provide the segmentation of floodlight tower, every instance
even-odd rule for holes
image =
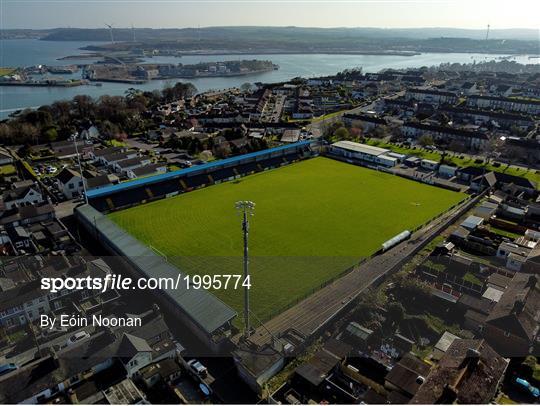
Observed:
[[[254,216],[255,203],[250,201],[237,201],[235,207],[242,216],[243,246],[243,270],[244,282],[249,278],[249,261],[248,252],[249,254],[248,246],[249,224],[248,216]],[[250,325],[249,314],[250,310],[249,305],[249,285],[248,283],[244,283],[244,322],[245,326],[244,337],[247,338],[250,334]]]
[[[86,186],[86,182],[82,168],[77,142],[77,138],[79,138],[79,136],[78,132],[75,132],[72,136],[77,157],[78,164],[79,170],[81,176],[83,189],[85,203],[88,204],[88,199]]]

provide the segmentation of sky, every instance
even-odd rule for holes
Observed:
[[[246,25],[324,27],[380,27],[385,28],[446,27],[484,29],[488,23],[493,28],[540,28],[540,0],[329,0],[141,0],[0,0],[0,28],[40,28],[73,27],[90,28],[103,27],[105,23],[112,23],[117,27],[131,27],[172,28]]]

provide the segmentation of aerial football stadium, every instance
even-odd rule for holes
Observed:
[[[122,256],[143,276],[169,276],[180,273],[217,275],[242,273],[243,246],[241,220],[235,207],[236,201],[245,200],[255,202],[249,236],[251,288],[250,292],[251,310],[258,323],[268,320],[342,275],[361,260],[379,251],[383,243],[407,230],[414,230],[465,199],[463,194],[342,161],[320,153],[319,148],[309,140],[291,144],[90,191],[87,195],[89,204],[77,208],[77,216],[81,224],[114,254]],[[228,289],[211,290],[177,289],[164,292],[172,307],[194,331],[216,345],[241,325],[243,289]]]

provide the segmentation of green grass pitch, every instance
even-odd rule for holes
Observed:
[[[235,211],[235,201],[250,200],[256,202],[255,215],[250,218],[251,292],[252,311],[263,321],[274,315],[337,276],[360,259],[377,251],[383,242],[406,229],[415,228],[463,199],[466,195],[408,180],[395,176],[325,158],[319,157],[184,194],[110,214],[110,218],[141,241],[156,248],[186,272],[204,274],[242,274],[242,238],[240,217]],[[242,314],[242,290],[217,290],[216,295]]]

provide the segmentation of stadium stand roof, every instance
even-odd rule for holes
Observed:
[[[390,152],[390,150],[378,147],[365,144],[358,143],[350,141],[339,141],[332,144],[333,148],[334,147],[340,148],[369,155],[378,156]]]
[[[154,176],[138,179],[131,181],[88,191],[86,196],[90,199],[134,188],[143,186],[173,178],[208,170],[213,168],[236,163],[248,159],[255,158],[259,156],[264,156],[272,153],[309,145],[313,142],[309,140],[286,145],[233,157],[207,163]]]
[[[93,226],[101,235],[100,239],[105,241],[117,254],[122,255],[141,273],[141,277],[152,278],[175,278],[182,273],[179,269],[157,254],[147,246],[143,244],[104,215],[89,205],[84,205],[76,208],[76,212],[86,220],[87,224]],[[208,291],[201,289],[186,289],[185,284],[181,282],[177,289],[162,289],[163,293],[180,308],[199,326],[210,335],[237,316],[235,311]]]

